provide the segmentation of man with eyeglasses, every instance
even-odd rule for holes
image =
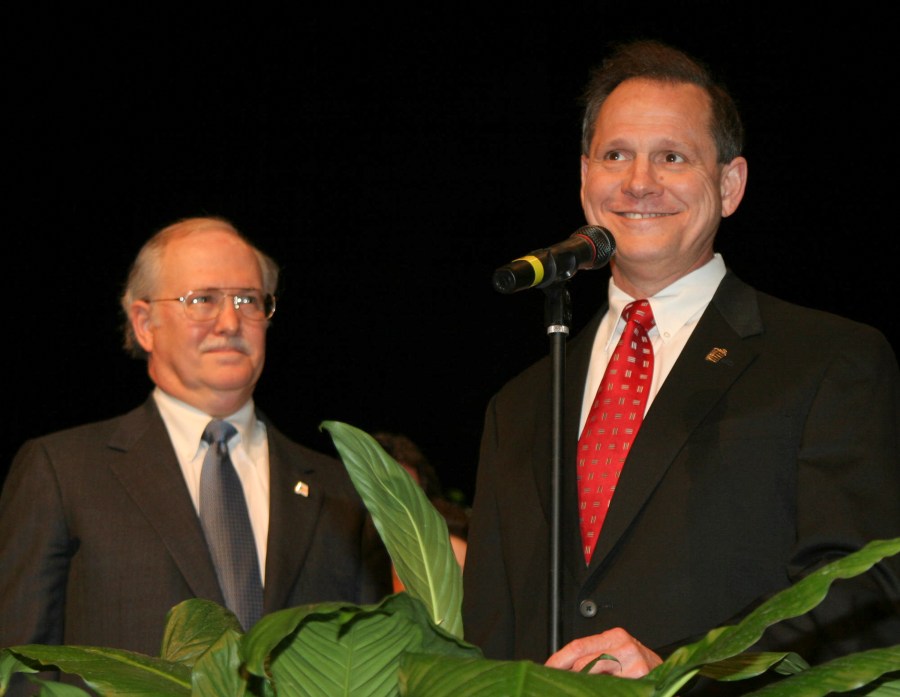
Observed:
[[[258,411],[252,396],[264,366],[266,333],[275,310],[278,266],[223,218],[191,218],[162,229],[146,243],[132,266],[121,302],[125,316],[125,348],[135,356],[145,358],[154,389],[148,400],[126,415],[30,440],[17,453],[0,498],[0,646],[34,643],[112,647],[159,655],[167,611],[183,600],[202,596],[226,606],[221,572],[214,563],[201,520],[204,461],[211,448],[200,438],[211,421],[224,421],[230,437],[224,443],[241,484],[256,548],[253,562],[264,612],[322,601],[376,602],[390,592],[384,549],[341,462],[291,441]]]

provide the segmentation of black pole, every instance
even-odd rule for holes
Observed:
[[[560,546],[561,488],[561,469],[563,457],[564,388],[565,368],[565,346],[571,322],[571,298],[564,281],[542,289],[545,294],[545,321],[547,333],[551,341],[552,375],[551,397],[552,401],[551,455],[552,459],[550,488],[551,494],[550,582],[549,651],[553,655],[560,647],[560,627],[561,623],[560,602],[561,595],[560,588],[561,562]]]

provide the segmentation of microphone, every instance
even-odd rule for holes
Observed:
[[[610,231],[602,227],[588,225],[580,228],[567,239],[550,247],[533,251],[496,270],[493,276],[493,286],[497,291],[507,294],[534,287],[545,287],[571,278],[579,269],[597,269],[606,265],[615,252],[615,241]]]

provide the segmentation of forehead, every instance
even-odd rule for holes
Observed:
[[[257,258],[250,246],[240,238],[227,230],[216,228],[208,228],[191,232],[184,236],[171,240],[164,250],[161,276],[164,284],[187,285],[191,288],[220,287],[261,287],[261,272]]]
[[[670,83],[641,78],[627,80],[616,87],[601,106],[595,126],[594,138],[610,141],[620,138],[628,139],[634,137],[645,138],[652,134],[663,134],[676,140],[685,140],[689,142],[712,141],[710,129],[711,113],[711,100],[705,90],[691,83]]]

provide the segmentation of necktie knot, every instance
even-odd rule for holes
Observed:
[[[652,309],[648,300],[643,299],[630,302],[623,310],[622,315],[623,319],[627,322],[632,320],[639,324],[645,331],[649,331],[655,324]]]
[[[210,445],[215,444],[219,450],[220,454],[227,451],[227,443],[236,432],[235,427],[228,422],[220,419],[214,419],[208,424],[203,433],[202,440]]]

